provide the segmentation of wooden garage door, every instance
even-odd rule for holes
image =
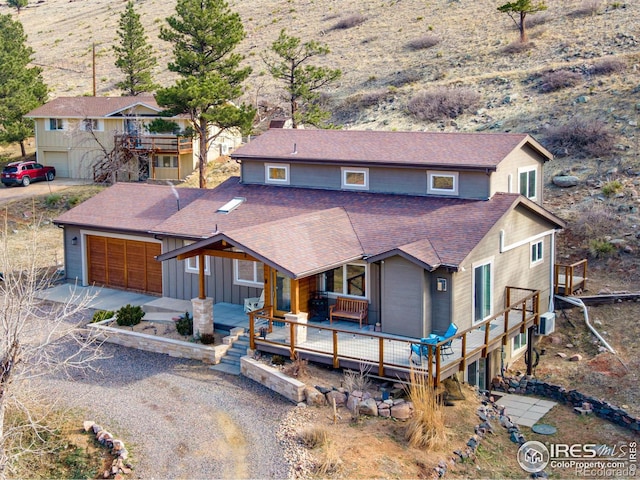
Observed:
[[[108,237],[94,236],[87,236],[87,250],[89,283],[106,286],[162,294],[162,264],[153,258],[161,253],[161,247],[160,243],[155,243]]]

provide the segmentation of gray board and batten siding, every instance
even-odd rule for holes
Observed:
[[[262,291],[262,287],[251,287],[234,283],[234,268],[232,259],[217,257],[205,257],[205,261],[208,262],[208,272],[205,276],[205,296],[212,298],[215,304],[223,302],[237,304],[244,304],[244,299],[250,297],[259,297]],[[199,273],[186,272],[185,260],[174,259],[163,261],[163,278],[167,281],[163,282],[163,296],[187,300],[197,298],[199,293]],[[183,240],[174,238],[165,238],[163,242],[163,251],[171,251],[184,246]]]
[[[426,168],[371,167],[364,167],[360,165],[330,165],[303,163],[272,162],[263,160],[253,160],[243,159],[241,167],[242,184],[266,184],[265,173],[265,165],[282,164],[289,165],[290,176],[289,183],[285,186],[334,190],[341,190],[342,167],[358,169],[363,168],[368,168],[369,174],[369,187],[366,191],[374,193],[396,194],[426,196],[428,177]],[[458,172],[458,198],[489,199],[490,188],[489,175],[483,171],[473,171],[463,170]],[[449,172],[453,170],[428,170],[432,171]]]

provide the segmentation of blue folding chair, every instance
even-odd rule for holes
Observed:
[[[419,358],[422,356],[428,359],[428,353],[429,345],[435,345],[448,339],[449,341],[441,345],[440,351],[443,358],[454,353],[452,347],[452,341],[458,330],[458,327],[453,323],[451,323],[444,335],[430,334],[429,336],[420,339],[421,344],[411,344],[411,353],[410,357],[415,353]]]

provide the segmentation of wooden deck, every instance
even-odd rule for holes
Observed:
[[[464,371],[467,365],[508,343],[510,339],[539,323],[539,291],[507,287],[507,307],[486,320],[456,334],[452,342],[453,354],[441,355],[442,342],[434,346],[427,346],[429,355],[419,359],[414,355],[410,365],[410,344],[419,343],[417,339],[386,334],[373,331],[368,326],[361,329],[351,322],[319,322],[299,323],[272,317],[269,307],[249,314],[249,331],[252,348],[287,355],[291,358],[298,356],[331,365],[335,368],[360,368],[364,363],[371,373],[382,377],[407,378],[411,369],[421,369],[432,375],[435,385],[459,371]]]
[[[587,272],[587,260],[586,259],[570,264],[555,264],[554,272],[554,294],[559,295],[570,296],[583,291],[586,290]]]
[[[147,151],[155,153],[179,154],[186,153],[191,153],[193,150],[193,142],[191,138],[182,136],[172,135],[137,135],[117,134],[115,138],[116,145],[120,145],[124,148],[134,151]]]

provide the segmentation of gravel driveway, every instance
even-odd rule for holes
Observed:
[[[283,448],[275,436],[283,417],[295,406],[275,393],[245,378],[214,372],[202,363],[106,344],[103,351],[113,358],[99,362],[101,373],[87,372],[73,379],[45,379],[46,387],[54,398],[59,398],[65,405],[83,408],[86,413],[86,419],[97,422],[126,443],[135,471],[127,477],[148,479],[285,478],[290,476]]]

